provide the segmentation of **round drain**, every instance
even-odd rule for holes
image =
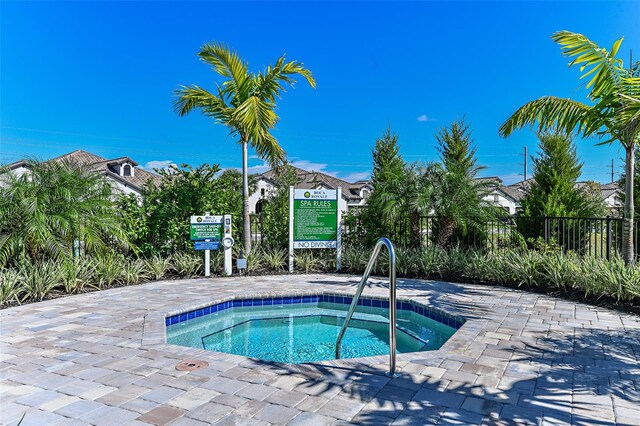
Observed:
[[[179,371],[192,371],[200,369],[208,366],[209,364],[207,362],[199,360],[186,360],[181,362],[176,365],[175,369]]]

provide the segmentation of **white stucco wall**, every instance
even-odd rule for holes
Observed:
[[[486,201],[490,204],[498,206],[506,209],[510,215],[515,215],[517,206],[513,200],[504,196],[500,191],[494,190],[489,194],[482,199]],[[496,194],[497,196],[497,201],[496,198]]]

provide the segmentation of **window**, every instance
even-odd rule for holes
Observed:
[[[265,189],[263,188],[261,188],[260,192],[263,197],[265,196]]]
[[[499,203],[499,196],[498,194],[494,194],[493,197],[493,201],[497,203],[498,201]]]
[[[131,176],[132,174],[132,169],[130,165],[127,164],[123,166],[123,176]]]

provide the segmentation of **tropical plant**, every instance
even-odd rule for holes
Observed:
[[[16,303],[20,304],[21,301],[20,296],[23,291],[21,283],[23,279],[22,275],[19,270],[11,269],[0,270],[0,306],[4,306],[12,303]]]
[[[285,269],[287,263],[288,255],[287,250],[282,248],[267,247],[263,249],[263,256],[264,266],[273,271],[281,271]]]
[[[297,269],[305,273],[316,272],[322,269],[322,263],[320,259],[316,256],[312,250],[305,251],[301,250],[295,253],[294,265]]]
[[[64,272],[61,263],[51,260],[35,263],[23,263],[21,267],[24,280],[22,281],[23,285],[24,295],[22,300],[42,301],[46,297],[61,283]]]
[[[107,286],[111,286],[121,280],[124,272],[124,268],[125,258],[118,254],[112,253],[108,253],[95,259],[95,271],[97,282],[93,284],[96,288],[101,289]]]
[[[157,255],[151,257],[144,260],[144,264],[148,272],[151,279],[155,280],[159,280],[164,278],[167,274],[171,267],[171,258]]]
[[[113,188],[101,176],[73,163],[61,162],[40,162],[33,160],[25,160],[28,172],[19,176],[8,170],[0,170],[0,266],[6,265],[11,259],[27,256],[34,261],[42,261],[47,258],[58,259],[69,259],[73,256],[74,243],[82,243],[85,253],[92,254],[106,252],[114,246],[128,247],[128,239],[118,218],[116,207],[111,200]]]
[[[484,180],[476,180],[477,174],[485,168],[477,164],[476,151],[474,147],[469,126],[462,118],[454,122],[448,127],[441,128],[436,135],[441,163],[436,165],[429,173],[429,179],[434,187],[434,193],[432,197],[432,204],[434,213],[437,217],[434,224],[434,238],[437,245],[441,247],[446,247],[455,242],[452,237],[463,238],[470,232],[481,233],[482,229],[481,225],[494,218],[498,215],[499,211],[487,203],[483,198],[490,193],[489,182]],[[476,238],[477,241],[484,241],[484,238]]]
[[[623,246],[623,257],[626,264],[635,262],[633,239],[634,200],[633,189],[635,152],[640,132],[640,61],[627,69],[623,65],[623,61],[616,57],[623,38],[617,39],[610,51],[600,47],[583,35],[567,31],[553,33],[552,39],[561,46],[562,54],[573,59],[569,66],[580,65],[581,79],[590,78],[584,87],[590,90],[588,96],[590,105],[569,99],[546,96],[527,103],[518,109],[499,129],[500,136],[507,137],[516,129],[537,124],[539,133],[553,128],[568,134],[576,132],[583,137],[598,136],[601,140],[599,144],[610,144],[617,140],[626,151],[625,173],[626,177],[625,192]]]
[[[213,118],[215,122],[227,126],[232,135],[237,135],[242,146],[243,202],[243,245],[248,255],[251,250],[251,235],[249,210],[248,151],[249,144],[254,149],[259,157],[275,166],[285,161],[285,153],[274,136],[270,132],[275,126],[278,120],[276,113],[276,99],[280,97],[285,85],[293,86],[295,82],[293,76],[300,75],[315,89],[315,81],[311,72],[298,61],[285,62],[285,55],[278,58],[273,66],[269,66],[262,72],[253,73],[248,70],[248,64],[241,59],[237,53],[222,43],[208,43],[203,45],[198,55],[200,59],[211,66],[225,80],[217,87],[217,93],[210,92],[196,85],[179,87],[175,92],[177,98],[174,105],[176,113],[183,116],[198,108],[205,116]]]
[[[634,164],[633,193],[636,194],[640,194],[640,149],[636,149],[635,154]],[[620,202],[620,205],[625,205],[625,193],[624,191],[626,179],[626,173],[622,173],[619,180],[617,182],[618,186],[621,190],[616,197],[618,202]],[[638,196],[634,196],[634,210],[635,218],[638,219],[640,218],[640,195]]]
[[[128,285],[137,284],[145,280],[149,277],[150,273],[144,260],[140,259],[127,259],[123,264],[121,279],[123,283]]]
[[[178,252],[173,255],[171,259],[172,263],[172,268],[180,277],[190,278],[198,274],[203,267],[202,260],[199,256],[188,253],[182,253]]]
[[[94,281],[96,270],[94,261],[91,257],[83,256],[66,261],[62,263],[62,280],[65,293],[70,294],[75,294],[83,292],[88,285]]]

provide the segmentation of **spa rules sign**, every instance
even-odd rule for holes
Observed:
[[[290,267],[292,271],[293,249],[339,249],[341,236],[340,227],[340,212],[338,206],[338,201],[341,196],[341,189],[335,190],[313,189],[295,189],[291,186],[290,191]]]

